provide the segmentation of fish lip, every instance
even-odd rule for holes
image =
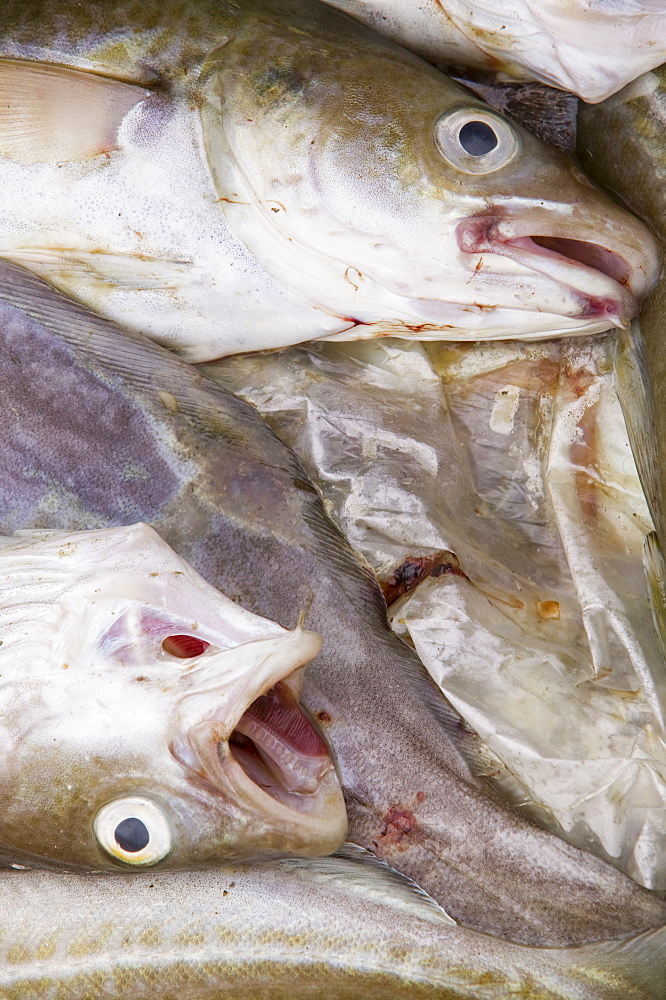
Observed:
[[[575,295],[580,307],[562,314],[582,319],[607,317],[609,322],[625,327],[639,312],[639,300],[658,279],[658,268],[650,266],[649,250],[639,247],[634,250],[623,241],[623,254],[595,240],[581,238],[581,225],[574,220],[566,222],[515,223],[504,214],[483,212],[459,222],[456,232],[459,249],[466,254],[495,254],[509,258],[533,273],[543,274],[547,279],[564,286]],[[594,291],[582,287],[586,277],[592,278],[596,287]],[[645,230],[644,240],[651,238],[648,232],[637,219],[636,224]],[[484,270],[492,271],[485,261]],[[575,248],[577,256],[569,255]]]

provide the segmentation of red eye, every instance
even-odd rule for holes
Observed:
[[[210,643],[193,636],[184,634],[168,636],[162,643],[162,647],[165,652],[173,656],[181,658],[189,658],[199,656],[209,647]]]

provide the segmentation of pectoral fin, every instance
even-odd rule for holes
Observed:
[[[190,260],[170,260],[137,253],[117,254],[100,250],[95,252],[68,248],[54,249],[26,248],[0,252],[0,256],[38,274],[66,292],[86,301],[93,294],[105,286],[133,290],[178,289],[188,279],[184,276],[193,269]]]
[[[282,866],[302,873],[303,877],[324,877],[331,883],[341,881],[349,890],[356,888],[364,895],[375,894],[379,903],[390,901],[393,906],[401,908],[406,914],[423,919],[429,918],[436,922],[455,927],[457,922],[416,883],[367,850],[352,843],[345,843],[331,856],[320,858],[290,859],[280,862]]]
[[[118,128],[129,110],[151,94],[149,90],[109,78],[78,70],[29,61],[2,59],[0,63],[0,155],[25,163],[84,160],[117,148]]]
[[[655,528],[663,535],[657,444],[657,435],[653,404],[654,396],[650,386],[649,366],[647,362],[644,342],[638,321],[634,321],[630,330],[618,331],[614,362],[619,400],[624,414],[628,435],[638,474]]]

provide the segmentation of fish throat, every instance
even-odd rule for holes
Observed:
[[[265,694],[255,700],[242,716],[229,739],[229,749],[236,762],[241,766],[247,777],[273,798],[291,808],[301,811],[307,808],[308,797],[316,793],[324,776],[332,767],[328,747],[300,708],[293,694],[284,683],[278,682]]]

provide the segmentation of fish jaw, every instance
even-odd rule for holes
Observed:
[[[519,214],[506,211],[501,205],[471,216],[461,222],[456,231],[459,251],[467,257],[468,266],[479,286],[487,276],[500,272],[509,260],[529,278],[542,277],[554,286],[556,293],[553,311],[571,323],[570,332],[586,333],[606,329],[614,325],[626,328],[639,311],[639,301],[656,283],[660,270],[660,256],[656,241],[641,222],[613,205],[605,204],[603,218],[612,222],[604,231],[606,244],[600,242],[591,222],[582,222],[572,213],[571,221],[537,207]]]
[[[180,735],[171,746],[172,753],[197,785],[203,779],[214,798],[224,802],[224,808],[242,811],[258,839],[280,844],[279,853],[296,853],[314,856],[330,853],[340,845],[347,831],[346,811],[338,778],[326,743],[297,704],[303,666],[321,651],[320,635],[298,628],[291,632],[243,644],[209,659],[204,668],[196,668],[183,679],[184,685],[194,687],[180,702]],[[278,853],[267,846],[266,855]],[[218,690],[222,698],[214,704]]]

